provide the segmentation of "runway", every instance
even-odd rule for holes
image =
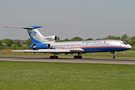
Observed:
[[[124,64],[131,65],[135,65],[135,60],[132,60],[128,59],[130,60],[124,59],[100,59],[86,58],[80,59],[66,58],[52,59],[47,58],[43,57],[5,57],[1,56],[0,59],[0,61],[20,61],[25,62],[23,61],[28,62],[52,62],[67,63],[90,63],[105,64]]]

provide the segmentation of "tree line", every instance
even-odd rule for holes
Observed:
[[[0,50],[9,49],[29,49],[29,45],[33,44],[31,43],[33,42],[29,39],[28,39],[25,41],[18,40],[6,39],[2,39],[4,40],[0,40]]]
[[[6,39],[2,39],[4,40],[0,40],[0,50],[9,49],[31,49],[29,47],[32,43],[31,39],[28,39],[24,41],[18,40]],[[111,39],[116,40],[120,40],[125,41],[134,47],[131,49],[134,49],[135,50],[134,46],[135,48],[135,36],[133,36],[131,37],[126,34],[123,35],[121,37],[117,36],[109,35],[107,37],[103,38],[98,38],[95,40],[110,40]],[[71,39],[66,38],[62,40],[58,37],[58,38],[57,42],[72,41],[82,41],[93,40],[93,38],[82,39],[82,38],[77,36],[75,37],[74,37]]]
[[[122,35],[121,37],[119,36],[108,35],[107,37],[103,38],[98,38],[95,40],[120,40],[124,41],[133,46],[135,46],[135,36],[133,36],[131,37],[126,34]],[[72,37],[74,38],[70,39],[67,38],[63,40],[58,39],[58,42],[67,41],[81,41],[94,40],[93,38],[82,39],[81,37]]]

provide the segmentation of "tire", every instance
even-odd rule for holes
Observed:
[[[112,56],[112,59],[115,59],[115,56]]]
[[[58,59],[58,56],[50,56],[50,59]]]
[[[74,59],[82,59],[82,56],[74,56]]]

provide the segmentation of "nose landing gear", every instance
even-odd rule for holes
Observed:
[[[112,59],[115,59],[115,54],[114,56],[115,52],[110,52],[113,53]]]
[[[115,59],[115,56],[113,54],[112,59]]]

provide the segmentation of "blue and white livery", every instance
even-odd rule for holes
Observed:
[[[70,54],[76,53],[79,55],[75,56],[73,57],[75,58],[82,58],[81,54],[83,53],[100,52],[109,52],[113,53],[113,58],[112,56],[113,60],[115,58],[114,53],[117,51],[123,51],[128,50],[132,48],[132,46],[123,41],[117,40],[103,40],[87,41],[77,41],[61,42],[56,42],[57,38],[58,37],[54,35],[52,36],[43,36],[37,29],[37,28],[41,28],[41,26],[5,26],[5,28],[20,28],[25,29],[27,30],[30,37],[32,41],[32,45],[31,43],[30,48],[34,50],[13,50],[13,52],[22,52],[27,53],[25,52],[39,53],[37,52],[44,53],[50,53],[54,54],[54,56],[50,56],[50,58],[58,58],[58,56],[55,56],[61,53]]]

